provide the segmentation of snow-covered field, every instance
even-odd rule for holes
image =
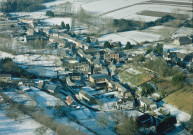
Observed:
[[[113,42],[117,42],[119,41],[124,44],[126,44],[128,41],[132,43],[130,44],[135,44],[146,41],[156,41],[160,39],[160,35],[159,35],[148,33],[143,32],[139,31],[127,31],[129,32],[124,32],[116,33],[105,35],[99,38],[99,41],[107,41],[112,40]]]
[[[64,102],[63,102],[59,99],[51,95],[47,94],[47,93],[40,90],[34,87],[31,87],[32,91],[33,92],[29,92],[26,94],[28,94],[33,98],[35,94],[36,100],[38,104],[39,105],[43,107],[52,106],[60,105],[64,105]]]
[[[179,29],[174,33],[172,35],[173,38],[183,36],[191,35],[193,32],[193,28],[182,27]]]
[[[9,119],[11,118],[7,117],[3,111],[0,111],[0,135],[33,135],[36,128],[38,128],[42,126],[42,125],[34,120],[28,116],[23,116],[23,117],[20,121],[16,121],[13,119]],[[46,133],[46,135],[53,135],[54,133],[49,128]]]
[[[70,18],[64,18],[56,17],[54,18],[49,18],[44,20],[44,22],[45,22],[51,25],[61,25],[62,20],[65,24],[69,24],[71,26],[72,19]]]
[[[168,113],[170,112],[170,114],[176,116],[177,120],[178,125],[180,122],[187,122],[191,117],[191,115],[184,112],[169,104],[163,104],[163,105],[162,109]],[[156,113],[158,110],[160,109],[156,110]]]

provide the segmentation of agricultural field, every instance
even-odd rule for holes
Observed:
[[[151,81],[151,74],[144,71],[138,71],[134,69],[130,68],[126,70],[119,73],[118,76],[121,81],[125,83],[127,83],[132,86],[132,85],[134,86],[138,86],[144,83],[145,82],[149,81],[150,79]]]
[[[167,97],[166,96],[165,101],[173,105],[179,109],[184,111],[190,114],[193,112],[193,102],[192,104],[193,98],[193,94],[190,90],[190,92],[186,91],[188,92],[184,91],[179,91],[175,92],[171,94]]]

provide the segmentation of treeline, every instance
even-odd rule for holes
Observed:
[[[0,59],[0,63],[2,66],[2,71],[0,73],[5,74],[12,74],[13,77],[18,77],[32,79],[36,78],[37,77],[27,72],[23,69],[19,67],[13,62],[11,58],[6,58],[1,60]]]
[[[30,12],[38,10],[42,10],[42,9],[46,8],[43,4],[44,2],[48,2],[53,1],[55,0],[30,0],[31,1],[27,0],[8,0],[5,2],[1,2],[0,9],[2,11],[8,13],[8,12],[12,12],[21,11]]]
[[[166,15],[154,21],[148,22],[143,22],[130,20],[122,19],[114,19],[113,22],[113,26],[117,28],[118,32],[128,31],[133,30],[137,30],[137,29],[141,30],[146,29],[146,28],[155,26],[160,25],[164,23],[171,21],[169,20],[173,20],[176,18],[170,15]]]

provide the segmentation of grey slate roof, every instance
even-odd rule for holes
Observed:
[[[110,76],[107,74],[95,74],[90,76],[94,79],[101,79],[106,78],[107,80],[111,80]]]

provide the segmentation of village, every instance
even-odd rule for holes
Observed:
[[[179,135],[184,134],[191,135],[187,127],[191,114],[167,102],[164,98],[170,94],[159,89],[167,89],[155,84],[156,81],[161,85],[164,81],[160,79],[160,75],[173,81],[178,72],[182,73],[186,75],[186,80],[182,83],[189,86],[186,88],[192,91],[193,79],[193,52],[187,51],[186,53],[176,52],[172,50],[163,48],[164,42],[160,41],[144,42],[134,46],[130,42],[123,44],[119,42],[107,41],[102,42],[92,35],[78,34],[72,31],[72,24],[66,24],[62,20],[60,25],[51,25],[37,19],[26,17],[16,17],[6,13],[0,12],[0,30],[7,30],[1,33],[21,44],[12,51],[18,51],[13,54],[9,51],[0,51],[0,101],[6,100],[10,100],[17,104],[21,104],[29,108],[35,108],[37,112],[41,111],[42,115],[52,116],[54,120],[60,123],[67,124],[76,129],[87,134],[116,135],[115,126],[121,118],[118,116],[126,115],[135,119],[139,127],[139,133],[144,134],[157,134],[158,132],[170,135],[175,134]],[[184,46],[190,46],[189,51],[193,46],[193,34],[188,32],[179,36],[173,36],[171,42],[173,45],[183,49]],[[163,63],[155,72],[154,66],[148,65],[150,63],[156,64]],[[171,88],[178,86],[178,84],[174,84]],[[169,126],[163,126],[167,122]],[[170,74],[169,77],[165,74]]]

